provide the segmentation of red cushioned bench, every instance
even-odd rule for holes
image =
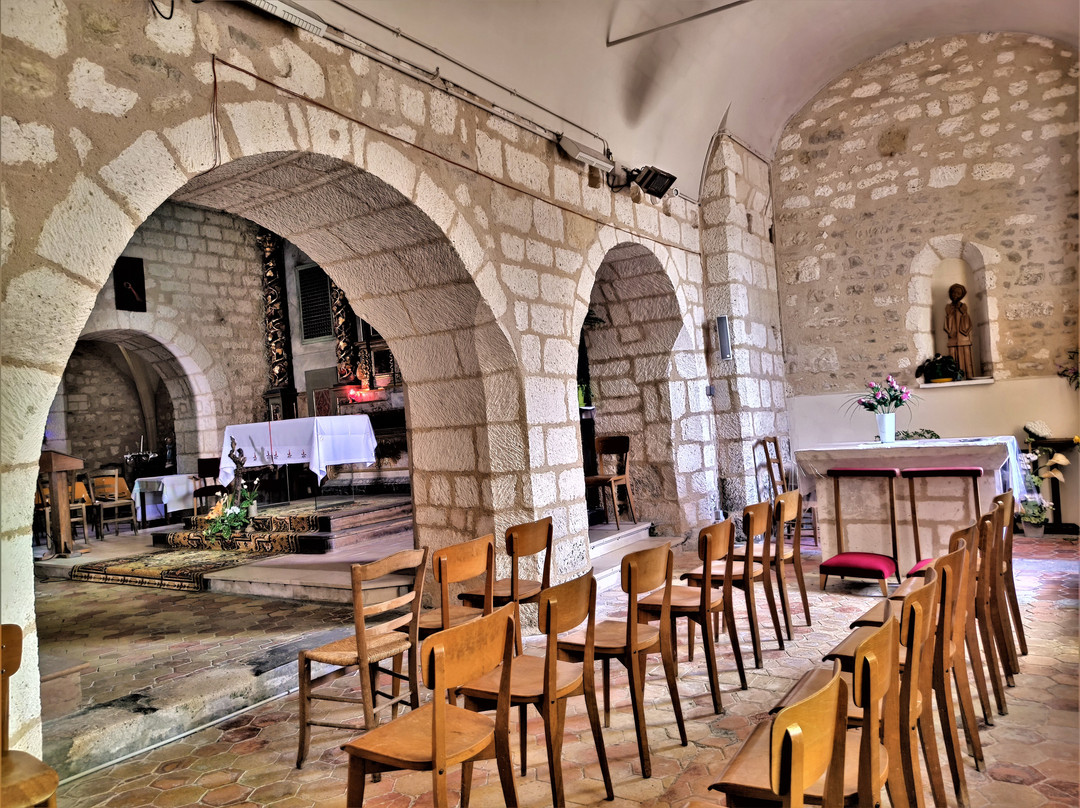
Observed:
[[[901,476],[898,468],[832,468],[827,471],[827,475],[832,478],[835,508],[837,554],[823,561],[820,566],[820,584],[823,590],[830,576],[858,578],[877,580],[885,597],[888,597],[887,578],[895,575],[899,584],[897,553],[897,527],[895,501],[895,480]],[[860,478],[882,479],[887,482],[891,536],[892,555],[866,552],[844,552],[844,534],[839,481],[844,478]]]

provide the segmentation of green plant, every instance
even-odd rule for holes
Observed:
[[[955,357],[935,354],[934,357],[924,360],[915,371],[916,378],[924,378],[927,382],[939,379],[948,379],[953,381],[965,379],[965,375]]]
[[[919,440],[940,439],[941,436],[936,431],[929,429],[918,429],[916,430],[898,430],[896,433],[897,440]]]
[[[1019,516],[1020,520],[1025,523],[1035,525],[1044,525],[1050,521],[1050,512],[1053,506],[1044,499],[1041,494],[1032,496],[1030,495],[1021,501],[1021,508]]]
[[[1074,349],[1067,351],[1068,361],[1064,364],[1059,364],[1057,375],[1067,380],[1074,389],[1080,389],[1080,350]]]
[[[215,511],[220,510],[216,515],[212,516],[203,532],[205,538],[227,540],[234,534],[243,533],[250,520],[248,515],[250,506],[256,503],[258,480],[253,483],[243,481],[237,493],[230,493],[223,495],[220,504],[215,507]]]

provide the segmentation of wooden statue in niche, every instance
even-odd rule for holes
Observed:
[[[972,352],[972,336],[973,324],[966,305],[962,302],[967,290],[962,284],[957,283],[950,286],[949,291],[950,302],[946,307],[944,327],[948,340],[947,345],[949,355],[955,359],[966,378],[974,378]]]

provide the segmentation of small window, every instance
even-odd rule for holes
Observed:
[[[315,264],[297,267],[297,278],[299,291],[302,332],[302,338],[304,341],[333,337],[333,327],[331,309],[330,280],[321,268]]]

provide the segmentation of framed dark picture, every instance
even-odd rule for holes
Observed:
[[[114,292],[116,309],[122,311],[147,312],[146,303],[143,259],[129,256],[121,256],[117,261],[113,269]]]

